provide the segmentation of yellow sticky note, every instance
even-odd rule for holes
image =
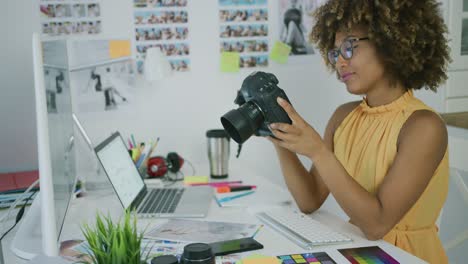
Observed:
[[[240,54],[237,52],[222,52],[221,55],[221,72],[238,72],[240,67],[239,63],[240,61]]]
[[[112,40],[110,41],[109,42],[109,55],[111,59],[112,59],[131,56],[131,48],[130,41],[128,40]]]
[[[188,176],[184,177],[184,184],[188,185],[193,184],[195,184],[208,183],[209,179],[209,177],[207,176]]]
[[[282,42],[278,41],[276,41],[271,51],[270,55],[270,59],[279,63],[285,64],[287,62],[291,49],[292,48],[288,45]]]
[[[279,264],[281,263],[279,259],[275,257],[267,256],[256,254],[245,258],[240,261],[237,261],[236,264]]]

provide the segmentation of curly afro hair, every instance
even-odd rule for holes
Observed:
[[[316,43],[330,70],[335,71],[334,66],[328,62],[327,52],[334,48],[336,32],[345,32],[350,31],[357,26],[363,26],[368,29],[368,36],[370,40],[376,47],[387,73],[395,82],[399,81],[408,89],[419,89],[423,88],[435,91],[447,78],[446,72],[450,57],[450,51],[446,38],[447,28],[440,14],[439,3],[435,0],[355,0],[351,1],[335,0],[329,0],[314,12],[316,23],[310,35],[310,40]]]

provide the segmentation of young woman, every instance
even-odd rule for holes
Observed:
[[[449,50],[444,35],[447,31],[435,0],[407,1],[387,1],[359,0],[353,1],[329,0],[315,12],[316,23],[310,37],[317,45],[328,66],[345,85],[348,92],[365,97],[362,101],[348,103],[338,107],[329,121],[323,138],[284,100],[278,99],[278,103],[285,109],[292,121],[292,125],[281,123],[270,124],[276,138],[268,138],[275,144],[285,182],[302,212],[310,213],[319,208],[331,193],[350,218],[350,222],[359,227],[368,239],[383,239],[431,263],[448,263],[447,258],[438,236],[438,229],[435,222],[445,201],[448,189],[448,176],[447,133],[445,125],[437,113],[413,96],[412,90],[424,88],[436,91],[439,85],[447,79],[446,70],[449,59]],[[311,170],[306,170],[296,155],[304,155],[314,161]]]

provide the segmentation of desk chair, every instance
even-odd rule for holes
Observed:
[[[468,219],[468,189],[467,185],[468,181],[468,171],[464,171],[454,168],[450,169],[449,191],[445,205],[441,216],[440,237],[443,245],[447,253],[450,263],[458,264],[459,263],[466,263],[466,259],[468,258],[468,222],[465,220]],[[465,179],[461,176],[464,175]]]

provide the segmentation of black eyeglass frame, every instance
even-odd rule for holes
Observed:
[[[340,55],[346,60],[350,60],[352,57],[354,53],[354,43],[360,41],[365,40],[369,40],[369,37],[364,37],[360,38],[356,37],[348,37],[343,41],[338,49],[333,49],[327,52],[328,61],[333,65],[337,65],[336,64]],[[351,55],[349,56],[346,55],[346,52],[343,52],[343,47],[345,43],[351,43],[350,48],[351,46]]]

